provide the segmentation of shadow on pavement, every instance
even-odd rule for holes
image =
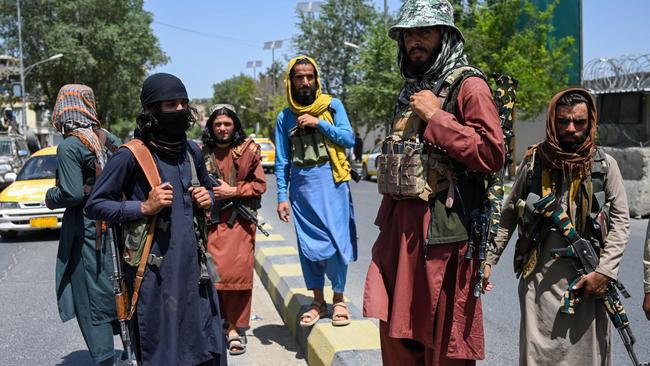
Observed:
[[[45,229],[47,230],[31,231],[32,232],[19,233],[13,238],[0,238],[0,244],[5,243],[16,243],[40,241],[59,241],[60,231],[59,229]]]
[[[90,356],[89,352],[86,350],[77,350],[63,357],[60,362],[55,365],[77,366],[88,365],[93,365],[95,364]]]
[[[253,335],[258,338],[262,345],[270,345],[275,343],[287,350],[295,353],[295,359],[304,359],[305,356],[300,348],[293,341],[291,335],[283,325],[273,324],[269,324],[267,325],[263,325],[252,329]]]

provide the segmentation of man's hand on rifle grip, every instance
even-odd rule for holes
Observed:
[[[173,188],[171,184],[167,182],[165,182],[155,187],[149,192],[147,200],[142,202],[140,207],[143,215],[154,215],[161,211],[164,207],[170,207],[172,204],[173,192]]]
[[[597,298],[600,298],[604,296],[606,291],[609,280],[610,279],[606,276],[597,272],[592,272],[586,275],[585,275],[574,285],[573,290],[577,290],[584,287],[584,296],[593,296]]]
[[[215,196],[215,199],[219,199],[222,200],[231,198],[237,196],[237,188],[229,185],[229,184],[221,179],[218,179],[220,185],[213,187],[213,192]]]
[[[483,290],[487,292],[491,291],[493,289],[493,285],[490,281],[489,283],[489,278],[491,274],[491,265],[490,265],[486,263],[484,269],[483,278],[482,282]]]

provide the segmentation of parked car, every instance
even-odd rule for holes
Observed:
[[[378,143],[373,149],[367,152],[362,155],[362,178],[365,180],[371,180],[372,176],[376,178],[377,174],[377,170],[376,161],[377,157],[381,154],[381,143]]]
[[[259,145],[260,145],[261,151],[262,166],[265,172],[273,173],[275,166],[275,145],[270,139],[266,138],[256,138],[258,137],[252,139]]]
[[[45,197],[47,190],[55,185],[56,173],[58,166],[56,151],[56,146],[42,149],[33,154],[25,163],[19,172],[14,182],[0,193],[0,237],[5,238],[13,238],[20,232],[47,229],[56,229],[61,227],[64,208],[51,210],[45,206]]]
[[[0,134],[0,190],[9,185],[15,178],[18,172],[30,155],[30,151],[26,140],[22,135],[10,134]]]

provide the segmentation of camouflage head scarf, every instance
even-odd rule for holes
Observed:
[[[61,87],[53,110],[52,119],[53,127],[66,137],[71,136],[76,136],[90,151],[94,153],[102,169],[107,158],[105,153],[94,130],[101,127],[96,111],[94,91],[89,87],[81,84],[68,84]]]
[[[389,31],[389,36],[398,41],[398,62],[402,76],[405,80],[405,84],[399,95],[398,104],[405,105],[409,103],[409,99],[412,94],[421,90],[435,90],[439,80],[450,71],[459,66],[467,65],[467,59],[464,53],[464,39],[461,32],[453,23],[453,8],[447,0],[408,0],[402,5],[398,22]],[[433,64],[420,79],[410,74],[405,68],[406,52],[402,35],[404,29],[432,26],[441,26],[441,43],[437,57]]]

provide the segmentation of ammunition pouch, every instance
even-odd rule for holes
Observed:
[[[389,138],[382,143],[382,154],[377,157],[377,183],[379,194],[389,195],[397,199],[407,199],[418,198],[426,191],[427,185],[427,171],[428,155],[425,151],[424,144],[416,141],[410,141],[394,140]]]
[[[317,128],[309,127],[300,128],[295,127],[289,131],[289,136],[291,144],[292,154],[292,163],[297,166],[302,167],[310,167],[322,164],[330,160],[327,149],[325,138]]]
[[[149,215],[138,220],[126,222],[121,225],[122,233],[122,238],[124,238],[124,248],[123,259],[129,266],[138,267],[142,258],[147,235],[152,219]]]

